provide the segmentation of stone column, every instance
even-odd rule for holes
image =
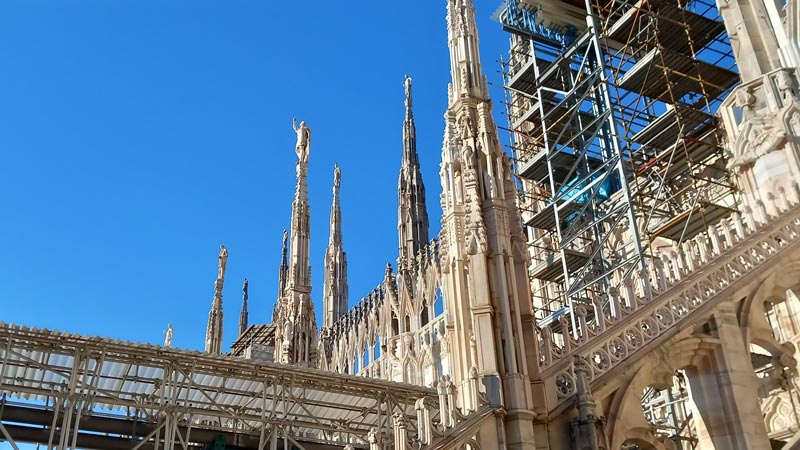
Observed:
[[[770,15],[766,3],[775,0],[717,0],[717,5],[726,27],[742,80],[744,84],[780,67],[781,63],[778,55],[779,41],[770,19]]]
[[[394,418],[394,450],[407,450],[409,447],[409,442],[407,430],[407,426],[405,416],[401,413],[395,413]]]
[[[708,324],[711,334],[720,341],[711,354],[686,370],[693,399],[707,429],[708,438],[715,449],[738,450],[771,450],[758,400],[758,380],[752,368],[751,357],[732,305],[723,305],[720,311],[714,313]]]
[[[416,401],[415,406],[417,413],[418,438],[421,444],[431,444],[431,430],[432,426],[430,418],[430,408],[426,403],[425,398],[421,398]]]

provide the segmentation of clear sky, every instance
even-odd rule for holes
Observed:
[[[371,1],[169,0],[4,0],[0,5],[0,171],[2,207],[0,235],[2,241],[0,321],[161,344],[167,323],[174,323],[176,347],[201,349],[211,301],[220,242],[230,251],[224,294],[224,348],[228,349],[236,334],[243,278],[250,280],[250,320],[268,322],[276,296],[282,229],[288,228],[295,180],[293,116],[306,121],[313,132],[309,178],[311,211],[313,295],[319,317],[334,163],[341,165],[344,246],[348,256],[351,305],[381,281],[386,263],[397,258],[397,179],[402,149],[403,75],[412,75],[418,141],[433,234],[438,231],[440,218],[438,173],[449,70],[444,0]],[[501,84],[498,59],[507,48],[508,36],[491,17],[501,0],[476,0],[484,68],[491,84]],[[504,124],[501,88],[491,86],[497,123]]]

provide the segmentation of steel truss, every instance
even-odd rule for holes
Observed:
[[[513,151],[521,187],[521,202],[529,235],[533,260],[530,274],[538,326],[549,326],[555,334],[579,333],[574,307],[581,305],[589,310],[589,319],[597,315],[591,300],[635,283],[640,296],[650,293],[648,270],[660,249],[673,249],[732,211],[734,190],[725,171],[725,158],[716,133],[716,108],[738,79],[730,46],[713,3],[706,0],[548,0],[535,3],[530,0],[507,0],[499,19],[512,36],[510,59],[502,62]]]
[[[92,448],[97,449],[165,450],[207,448],[223,441],[225,446],[261,449],[296,448],[303,449],[355,447],[372,449],[376,440],[389,444],[400,417],[410,430],[416,430],[416,403],[435,404],[441,401],[435,389],[273,364],[257,364],[233,358],[107,339],[88,337],[10,325],[0,322],[0,435],[17,450],[19,441],[46,444],[48,449]]]

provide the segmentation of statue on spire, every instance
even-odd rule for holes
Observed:
[[[297,134],[296,153],[301,162],[307,162],[310,145],[311,135],[310,130],[304,121],[301,121],[299,127],[297,126],[296,119],[293,117],[293,128]]]
[[[218,266],[218,279],[223,281],[224,277],[227,263],[228,255],[228,251],[224,245],[220,245],[220,252],[218,257],[219,261]]]
[[[406,74],[403,84],[405,89],[405,93],[406,99],[405,101],[406,109],[409,110],[412,108],[412,78]]]
[[[164,331],[165,339],[164,344],[163,346],[168,348],[172,347],[173,335],[174,335],[173,326],[170,322],[168,325],[168,329]]]

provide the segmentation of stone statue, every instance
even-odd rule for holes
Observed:
[[[790,100],[792,93],[791,94],[792,86],[792,81],[790,77],[787,72],[782,71],[777,74],[776,79],[776,83],[778,88],[782,95],[782,100],[786,101]]]
[[[341,178],[341,171],[338,165],[338,164],[335,165],[334,174],[334,186],[338,188],[340,186]]]
[[[220,245],[220,252],[218,257],[219,261],[218,268],[218,279],[220,280],[224,279],[226,267],[228,256],[228,252],[224,245]]]
[[[173,325],[169,322],[168,327],[168,328],[164,333],[165,336],[164,347],[172,347],[173,335],[174,334],[173,329]]]
[[[301,121],[299,127],[297,126],[296,119],[293,117],[293,128],[297,134],[296,153],[301,162],[307,162],[310,144],[311,134],[309,129],[304,121]]]
[[[284,343],[288,345],[288,341],[292,338],[292,323],[288,320],[286,320],[284,324],[284,328],[283,332],[284,334],[283,339],[284,337]]]
[[[412,101],[412,78],[406,74],[404,81],[404,85],[406,100],[406,107],[411,109]]]

